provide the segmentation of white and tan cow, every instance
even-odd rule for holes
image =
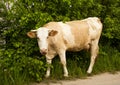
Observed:
[[[102,24],[99,18],[95,17],[91,17],[83,20],[79,20],[66,22],[65,23],[61,22],[50,22],[48,23],[36,30],[32,30],[26,34],[31,38],[37,38],[38,40],[38,44],[40,49],[40,53],[45,55],[46,56],[46,60],[48,64],[50,64],[52,63],[52,59],[57,55],[59,55],[61,62],[63,66],[64,72],[64,76],[68,77],[68,71],[66,65],[66,51],[79,51],[83,49],[90,49],[91,53],[91,61],[89,67],[87,71],[87,73],[91,73],[92,71],[93,66],[99,50],[99,48],[98,44],[102,29]],[[46,77],[48,77],[50,76],[50,67],[47,68]]]

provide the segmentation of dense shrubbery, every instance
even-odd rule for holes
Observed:
[[[4,9],[4,11],[0,11],[1,15],[0,15],[3,19],[4,20],[0,20],[0,36],[4,38],[5,35],[6,44],[3,46],[1,46],[0,55],[0,76],[4,76],[0,78],[0,82],[1,84],[16,85],[21,85],[21,83],[17,83],[22,81],[25,82],[27,77],[29,77],[29,79],[33,79],[39,81],[44,77],[44,73],[46,69],[45,59],[44,56],[41,56],[38,48],[36,39],[29,39],[26,35],[27,32],[32,29],[36,29],[41,26],[48,22],[53,21],[63,21],[76,20],[94,16],[100,17],[104,27],[103,30],[100,43],[101,45],[100,51],[100,55],[98,55],[102,57],[99,58],[94,70],[96,73],[100,71],[107,71],[112,70],[112,68],[116,70],[120,70],[120,68],[118,68],[120,64],[120,43],[120,31],[119,33],[120,27],[120,15],[119,17],[120,11],[120,0],[67,0],[17,0],[16,2],[12,2],[14,0],[9,0],[14,4],[12,6],[8,11],[5,6],[5,2],[1,2],[0,5],[0,9]],[[88,66],[89,62],[89,54],[87,54],[83,52],[79,53],[68,53],[68,56],[74,56],[72,57],[66,57],[68,58],[67,62],[70,70],[70,75],[73,76],[78,77],[84,74]],[[56,66],[60,64],[57,62],[55,62],[52,73],[56,73],[57,74],[52,74],[53,78],[57,75],[61,75],[60,73],[61,72],[61,68],[62,67]],[[77,57],[79,56],[88,56],[86,57]],[[102,60],[102,59],[104,59],[104,65]],[[111,68],[106,68],[108,66]],[[112,64],[108,63],[111,62],[112,62]],[[75,68],[74,70],[71,68]],[[74,65],[70,65],[73,64],[74,62]],[[108,62],[107,64],[106,61]],[[102,69],[105,68],[107,69]]]

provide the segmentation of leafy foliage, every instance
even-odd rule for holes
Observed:
[[[29,30],[34,29],[36,29],[42,26],[46,23],[52,21],[63,21],[63,22],[71,20],[76,20],[94,16],[101,18],[104,27],[103,30],[100,45],[101,43],[102,48],[106,47],[108,44],[112,50],[118,50],[114,52],[119,54],[120,48],[120,31],[119,33],[120,27],[120,15],[119,17],[120,11],[120,0],[68,0],[14,0],[16,1],[12,0],[5,1],[7,0],[2,0],[0,3],[0,19],[2,17],[3,20],[0,20],[0,34],[3,38],[2,39],[6,38],[5,39],[6,43],[3,47],[3,43],[1,46],[0,53],[0,72],[1,72],[0,76],[2,75],[2,73],[9,76],[9,79],[5,82],[12,80],[13,82],[9,85],[18,85],[16,79],[21,76],[22,73],[23,77],[21,77],[21,80],[24,76],[26,80],[26,76],[37,81],[41,81],[43,79],[45,72],[46,68],[45,57],[40,55],[36,39],[29,39],[26,34]],[[73,62],[77,69],[76,70],[76,74],[75,71],[74,71],[69,74],[78,76],[77,75],[84,73],[89,63],[89,58],[77,58],[79,54],[80,53],[76,54],[73,53],[72,55],[77,57],[75,57],[75,61],[71,61],[73,60],[68,58],[68,63],[71,67],[68,69],[72,69],[71,63]],[[5,4],[9,2],[10,2],[12,3],[11,8],[7,9]],[[0,81],[1,84],[5,84],[3,80],[7,79],[4,77],[0,77]],[[108,54],[110,53],[106,52],[104,56],[108,56],[112,54]],[[83,71],[83,73],[81,69],[82,68],[78,69],[77,67],[81,67],[82,67]],[[82,56],[86,56],[88,55],[83,52],[81,53],[86,54]],[[79,65],[78,61],[83,61]],[[57,64],[53,64],[57,67],[58,67]],[[101,53],[104,53],[104,51],[101,51]],[[114,56],[118,58],[118,55]],[[3,8],[5,10],[1,11]],[[53,71],[53,73],[57,73],[55,72]],[[54,78],[55,74],[53,74]],[[105,49],[108,50],[110,49]]]

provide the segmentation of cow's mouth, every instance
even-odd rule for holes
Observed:
[[[41,52],[42,55],[46,55],[48,53],[46,52]]]
[[[42,49],[44,50],[40,50],[40,52],[42,55],[46,55],[47,53],[47,49]]]

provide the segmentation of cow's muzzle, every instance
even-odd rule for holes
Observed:
[[[41,49],[40,52],[42,55],[46,55],[47,53],[47,49]]]

